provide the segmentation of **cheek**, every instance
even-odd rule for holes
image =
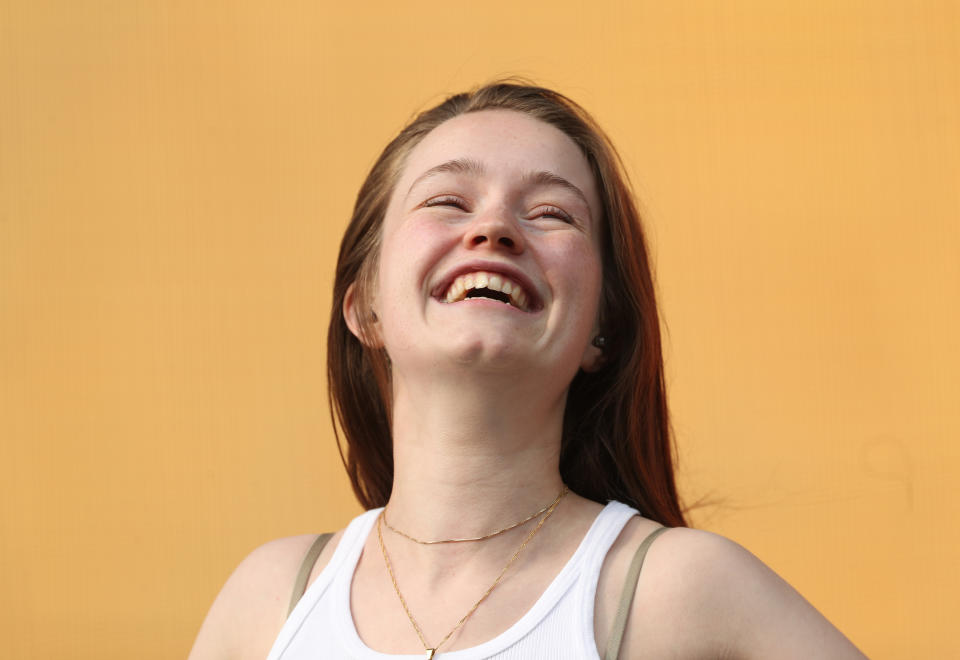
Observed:
[[[562,268],[563,275],[568,285],[582,304],[599,304],[602,275],[602,266],[598,252],[591,242],[585,240],[562,246],[558,256],[558,263]]]
[[[429,263],[437,258],[441,251],[449,247],[450,235],[443,225],[418,218],[411,218],[395,230],[385,234],[381,248],[380,261],[382,269],[386,271],[405,270],[418,267],[427,267]]]
[[[375,309],[381,310],[384,324],[393,324],[396,316],[402,316],[422,307],[427,302],[429,283],[440,258],[449,247],[449,238],[434,224],[412,220],[392,231],[385,232],[381,247],[377,280]]]
[[[583,272],[583,278],[579,281],[582,304],[581,308],[583,324],[593,333],[597,332],[599,321],[599,311],[601,303],[601,280],[599,268],[599,263],[589,269],[585,268]]]
[[[598,331],[599,315],[602,293],[602,264],[600,258],[595,252],[591,252],[590,257],[581,260],[581,268],[578,272],[576,278],[582,303],[581,310],[583,314],[583,323],[588,327],[589,331],[594,334]]]

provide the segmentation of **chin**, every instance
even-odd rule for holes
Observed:
[[[516,338],[469,338],[465,337],[457,341],[444,352],[449,356],[454,364],[482,370],[488,369],[494,371],[512,371],[526,366],[526,354],[517,346]]]

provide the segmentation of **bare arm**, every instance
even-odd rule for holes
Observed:
[[[294,581],[304,555],[316,537],[312,534],[275,540],[256,549],[240,563],[218,594],[201,627],[188,660],[264,660],[286,619]],[[318,560],[312,578],[327,563],[331,549],[327,547]]]
[[[787,583],[744,548],[720,536],[696,530],[676,529],[664,534],[652,547],[637,586],[637,601],[641,612],[632,613],[638,620],[628,630],[623,657],[720,658],[733,660],[810,659],[862,660],[865,656],[836,628]]]

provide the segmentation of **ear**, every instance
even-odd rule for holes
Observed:
[[[589,344],[584,352],[580,367],[584,372],[591,373],[598,371],[603,366],[605,359],[602,349],[598,348],[592,344]]]
[[[359,341],[369,348],[381,348],[382,344],[379,333],[379,321],[376,314],[373,310],[363,310],[357,291],[357,283],[353,282],[348,288],[342,306],[343,317],[348,328]],[[363,316],[368,317],[363,320]]]
[[[602,344],[603,337],[599,328],[595,327],[591,334],[591,339],[584,351],[580,367],[584,372],[591,373],[598,371],[606,361]]]

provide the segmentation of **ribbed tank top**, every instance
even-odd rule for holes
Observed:
[[[594,603],[599,576],[605,556],[627,522],[637,511],[620,502],[611,502],[599,514],[570,559],[532,607],[511,627],[491,640],[470,648],[447,652],[437,651],[438,660],[519,660],[569,658],[598,659],[594,631]],[[422,659],[425,654],[399,655],[381,653],[368,648],[358,636],[350,610],[350,591],[352,578],[364,544],[381,510],[373,509],[358,516],[347,527],[329,562],[292,611],[268,655],[267,660],[316,660],[322,658],[365,660],[405,660]]]

